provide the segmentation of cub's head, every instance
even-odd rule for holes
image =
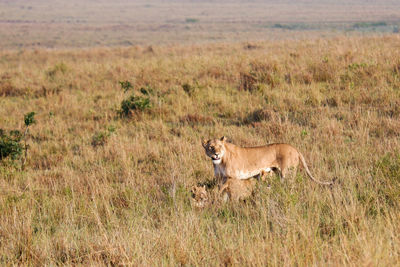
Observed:
[[[202,208],[209,204],[209,196],[207,190],[206,192],[206,187],[205,185],[203,186],[193,186],[191,190],[192,196],[192,200],[193,206],[200,208]]]
[[[204,139],[202,142],[202,144],[205,150],[206,155],[211,158],[213,163],[216,164],[220,164],[224,155],[225,155],[225,145],[226,137],[224,136],[219,139],[214,139],[208,140],[208,141]]]

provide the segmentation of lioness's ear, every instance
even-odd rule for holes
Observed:
[[[205,148],[208,142],[206,139],[203,139],[202,142],[202,146]]]
[[[219,139],[223,142],[225,142],[227,138],[224,136],[223,136]]]
[[[197,186],[192,186],[191,191],[193,193],[195,193],[197,188],[195,187]]]

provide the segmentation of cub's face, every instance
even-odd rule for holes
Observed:
[[[220,164],[224,155],[225,155],[225,143],[226,139],[227,138],[223,137],[219,139],[212,139],[207,141],[205,140],[202,141],[202,144],[205,150],[206,155],[211,158],[212,162],[215,164]]]
[[[192,195],[192,202],[195,207],[202,208],[209,204],[209,198],[208,193],[206,190],[205,186],[193,186],[191,191]]]

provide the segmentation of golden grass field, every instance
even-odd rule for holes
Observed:
[[[83,50],[42,50],[0,51],[0,127],[6,130],[23,129],[23,115],[35,110],[37,123],[31,126],[28,137],[29,150],[25,169],[21,170],[19,161],[4,160],[0,165],[0,265],[78,265],[189,266],[394,266],[400,263],[400,53],[400,35],[389,35],[380,37],[338,37],[327,39],[199,45],[114,48],[98,48]],[[212,205],[204,209],[193,209],[190,203],[190,188],[200,182],[210,181],[213,177],[212,165],[201,145],[201,138],[219,137],[224,135],[237,145],[248,146],[277,142],[290,143],[302,152],[314,176],[325,181],[337,178],[336,184],[331,188],[317,185],[308,179],[303,171],[281,183],[277,176],[265,183],[258,183],[255,195],[245,202]],[[122,117],[118,113],[122,101],[130,95],[122,91],[119,81],[131,81],[138,96],[142,87],[148,92],[151,107]]]

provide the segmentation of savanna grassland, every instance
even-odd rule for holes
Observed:
[[[216,266],[325,266],[394,266],[400,262],[400,36],[390,35],[382,37],[341,37],[324,39],[187,46],[165,46],[117,48],[96,48],[88,50],[28,50],[0,52],[0,125],[3,130],[24,129],[23,115],[34,110],[37,123],[30,126],[27,137],[28,157],[23,169],[19,160],[4,159],[0,166],[0,259],[1,265],[88,264],[151,266],[159,265]],[[290,143],[302,151],[315,177],[325,181],[337,178],[335,186],[323,187],[311,182],[302,171],[281,183],[277,176],[259,183],[253,197],[244,202],[212,205],[204,209],[192,209],[190,187],[213,179],[212,163],[205,155],[200,140],[223,135],[236,145],[249,146],[277,142]],[[132,100],[135,104],[121,106],[124,100]]]

